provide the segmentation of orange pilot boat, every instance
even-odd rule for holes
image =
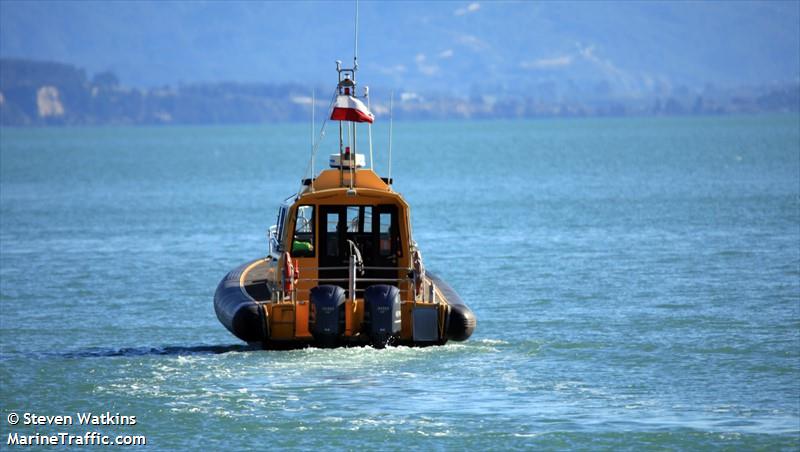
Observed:
[[[244,264],[233,270],[220,282],[214,297],[215,311],[220,322],[239,339],[268,348],[289,348],[311,346],[371,345],[379,348],[389,345],[443,345],[449,340],[463,341],[469,338],[476,326],[476,318],[453,289],[432,272],[425,270],[421,254],[412,236],[409,206],[400,194],[392,189],[392,178],[381,178],[372,168],[371,137],[369,142],[370,168],[366,168],[366,157],[356,149],[356,128],[359,123],[371,124],[374,116],[356,93],[357,58],[352,69],[343,68],[337,60],[338,82],[330,111],[330,120],[339,122],[339,152],[330,156],[329,167],[315,177],[304,179],[300,191],[279,208],[276,225],[269,231],[269,255]],[[365,87],[363,98],[368,102],[368,91]],[[312,173],[315,151],[313,147],[311,161]]]

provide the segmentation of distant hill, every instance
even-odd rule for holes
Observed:
[[[297,84],[218,82],[185,84],[152,88],[133,88],[120,84],[117,74],[107,71],[88,76],[85,70],[68,64],[17,59],[0,59],[0,125],[157,124],[191,124],[256,123],[276,121],[309,120],[312,86]],[[394,115],[398,118],[514,118],[562,116],[595,116],[716,114],[800,111],[800,83],[749,86],[726,89],[708,87],[699,93],[688,90],[674,92],[666,96],[650,95],[624,99],[598,96],[554,98],[547,89],[518,95],[501,94],[460,96],[431,92],[397,91]],[[319,96],[316,103],[317,117],[323,117],[328,104],[325,88],[315,87]],[[387,98],[373,100],[371,107],[378,117],[385,117],[388,112]]]
[[[176,87],[140,89],[121,86],[115,73],[101,72],[88,79],[85,71],[68,64],[14,59],[0,59],[0,125],[136,124],[249,123],[271,121],[286,121],[308,116],[308,106],[292,100],[308,90],[292,84],[253,84],[229,83],[195,84]]]
[[[708,87],[719,88],[800,82],[800,1],[600,2],[360,2],[360,77],[373,85],[376,93],[388,93],[390,89],[458,96],[549,96],[550,101],[668,97],[687,91],[697,94]],[[80,2],[3,0],[0,4],[0,57],[65,62],[95,73],[113,70],[127,87],[146,88],[216,82],[327,84],[335,77],[333,61],[339,58],[349,65],[353,51],[353,2],[152,2]]]

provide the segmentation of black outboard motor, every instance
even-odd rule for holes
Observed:
[[[311,326],[311,332],[315,340],[319,345],[328,347],[335,346],[338,338],[344,330],[344,316],[345,292],[341,287],[332,285],[320,285],[311,289],[310,294],[310,299],[314,321]]]
[[[369,287],[365,291],[365,308],[367,329],[373,346],[377,348],[382,348],[395,339],[399,334],[401,330],[401,305],[398,287],[387,285],[374,285]]]

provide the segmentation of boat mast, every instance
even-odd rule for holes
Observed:
[[[350,191],[352,191],[355,184],[355,180],[357,168],[357,149],[356,145],[357,131],[357,123],[353,121],[352,126],[353,139],[352,137],[352,147],[350,155],[351,160],[350,165]],[[357,96],[356,91],[356,72],[358,68],[358,63],[357,59],[358,51],[358,0],[356,0],[355,5],[354,37],[354,61],[352,73],[352,80],[353,84],[352,89],[352,96]]]
[[[352,190],[355,177],[356,148],[356,121],[348,121],[347,130],[348,148],[345,147],[345,133],[343,120],[339,120],[340,164],[340,186],[344,186],[344,169],[345,161],[351,162],[347,172],[350,176],[349,185]],[[356,96],[355,91],[356,87],[355,78],[355,68],[342,68],[340,59],[336,61],[339,82],[337,88],[337,95],[342,96]],[[345,153],[346,149],[349,149],[349,153]]]
[[[337,95],[344,95],[356,97],[356,72],[358,68],[358,1],[356,1],[355,10],[354,45],[353,68],[343,68],[340,60],[336,60],[336,67],[338,75]],[[349,181],[349,188],[351,192],[355,184],[357,159],[357,125],[355,121],[348,121],[348,135],[349,153],[347,154]],[[344,187],[345,144],[344,146],[344,128],[341,119],[339,122],[339,160],[340,186]]]

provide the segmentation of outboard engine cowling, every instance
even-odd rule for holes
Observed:
[[[322,346],[332,346],[336,345],[337,339],[344,330],[344,316],[345,292],[341,287],[332,285],[320,285],[311,289],[310,294],[310,299],[313,315],[313,322],[311,326],[311,333],[315,340]]]
[[[374,285],[369,287],[365,291],[365,311],[368,316],[367,322],[369,336],[374,347],[381,348],[398,336],[401,330],[401,305],[398,287],[387,285]]]

